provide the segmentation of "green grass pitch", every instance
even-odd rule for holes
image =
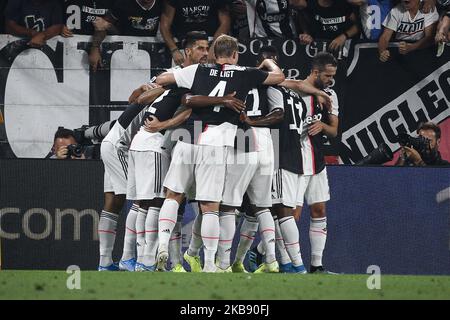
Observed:
[[[81,289],[68,290],[67,281],[70,275],[63,271],[8,271],[2,270],[0,274],[0,299],[155,299],[159,300],[174,299],[181,300],[212,299],[217,300],[221,299],[234,300],[249,299],[253,300],[326,299],[450,299],[450,276],[405,276],[381,275],[381,290],[369,290],[366,283],[369,275],[317,275],[309,274],[305,275],[287,274],[212,274],[190,273],[181,274],[177,273],[139,273],[82,271],[80,281]]]

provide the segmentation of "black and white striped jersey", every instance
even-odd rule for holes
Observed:
[[[250,35],[252,37],[275,37],[296,38],[296,30],[291,16],[289,0],[246,0],[247,8],[247,13]]]
[[[262,84],[268,76],[267,72],[254,68],[225,64],[203,64],[205,65],[196,64],[182,69],[174,70],[174,76],[178,86],[190,89],[192,95],[215,96],[221,97],[236,92],[235,97],[245,102],[249,90]],[[201,121],[201,133],[206,132],[209,127],[222,125],[227,123],[229,129],[235,127],[239,124],[239,114],[221,105],[199,108],[193,108],[191,116],[187,123],[186,128],[191,132],[191,143],[199,143],[199,137],[196,136],[194,130],[194,121]],[[229,141],[224,144],[229,146]],[[234,139],[234,136],[229,138]],[[205,134],[204,137],[209,134]]]
[[[303,129],[303,125],[306,118],[307,106],[304,100],[298,93],[292,90],[281,87],[277,87],[279,98],[283,100],[284,106],[284,120],[273,130],[278,130],[278,135],[273,133],[274,137],[278,136],[278,139],[274,139],[274,143],[278,143],[278,148],[274,148],[279,151],[279,168],[298,174],[303,174],[303,166],[301,140],[301,136]]]
[[[113,127],[108,134],[104,139],[104,141],[108,141],[113,144],[118,148],[127,153],[131,142],[133,137],[140,128],[142,123],[145,111],[148,106],[144,105],[132,104],[127,107],[120,116]],[[169,72],[171,71],[182,68],[178,66],[171,69],[165,70]],[[149,81],[154,83],[154,78]]]
[[[325,167],[325,162],[323,148],[324,137],[321,133],[311,137],[308,133],[309,127],[316,121],[321,121],[328,124],[330,114],[338,117],[338,101],[336,93],[331,89],[325,89],[324,91],[331,96],[332,106],[331,112],[321,108],[315,96],[304,94],[300,94],[306,106],[306,116],[304,120],[301,135],[302,158],[303,166],[303,175],[313,175],[321,172]]]
[[[145,120],[153,116],[162,122],[173,118],[176,112],[179,108],[181,104],[181,100],[184,94],[185,94],[190,90],[183,88],[174,87],[166,90],[150,105],[145,108],[132,122],[133,127],[137,126],[139,130],[133,139],[131,149],[137,151],[144,151],[151,150],[157,152],[162,152],[163,135],[165,134],[165,130],[153,133],[147,132],[144,127]]]
[[[246,113],[249,118],[255,118],[265,116],[274,110],[278,108],[282,109],[284,107],[282,98],[280,100],[279,90],[274,87],[270,86],[263,85],[256,88],[251,89],[248,93],[247,97],[245,101],[246,107]]]
[[[145,107],[145,105],[131,104],[125,109],[107,135],[103,140],[103,142],[109,142],[118,148],[125,152],[127,152],[132,139],[132,135],[136,133],[139,127],[139,120],[138,116]]]

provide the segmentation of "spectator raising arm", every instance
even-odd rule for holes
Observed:
[[[218,14],[219,26],[214,35],[214,39],[215,39],[222,34],[229,34],[231,25],[231,19],[229,9],[225,7],[218,10]]]
[[[175,64],[180,65],[184,62],[184,57],[174,40],[171,28],[174,20],[176,9],[172,6],[165,0],[163,11],[161,16],[160,25],[160,31],[163,38],[167,47],[170,51]]]
[[[107,31],[110,27],[116,21],[109,15],[103,17],[99,17],[95,20],[94,24],[95,30],[92,41],[92,44],[89,56],[89,62],[91,66],[93,71],[96,72],[98,67],[103,67],[101,60],[100,46],[103,41],[106,37]]]

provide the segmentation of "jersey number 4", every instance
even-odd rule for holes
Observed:
[[[225,81],[220,81],[210,93],[208,96],[211,97],[222,97],[224,96],[227,82]],[[220,112],[220,109],[224,106],[222,105],[218,105],[214,107],[213,111],[216,112]]]

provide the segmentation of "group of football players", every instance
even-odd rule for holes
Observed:
[[[98,226],[100,245],[99,270],[162,271],[185,272],[183,258],[192,272],[247,272],[243,263],[258,230],[261,241],[257,248],[264,257],[264,261],[255,272],[275,272],[308,273],[301,256],[297,223],[305,198],[310,208],[311,272],[324,272],[322,258],[327,235],[326,202],[330,199],[326,168],[322,148],[323,136],[333,137],[337,135],[338,117],[338,104],[335,92],[331,88],[338,64],[332,54],[320,53],[313,59],[309,76],[303,80],[287,80],[278,64],[278,53],[274,47],[261,47],[255,67],[238,66],[238,43],[235,38],[225,35],[219,36],[210,47],[206,35],[199,32],[190,32],[184,42],[185,59],[183,64],[166,71],[134,91],[129,98],[130,103],[102,143],[101,154],[105,169],[105,203]],[[123,253],[119,265],[112,261],[112,252],[115,240],[117,221],[126,199],[134,201],[127,216]],[[181,224],[185,205],[188,200],[197,212],[193,225],[189,249],[181,255]],[[240,239],[233,262],[231,258],[232,245],[236,230],[236,216],[241,211]],[[204,255],[203,264],[200,259],[201,247]]]

